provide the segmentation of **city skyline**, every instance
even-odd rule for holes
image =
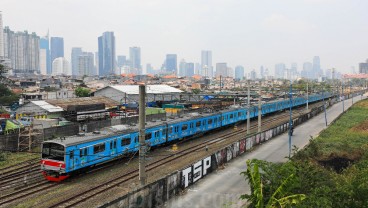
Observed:
[[[167,4],[163,1],[131,2],[114,2],[110,5],[95,1],[56,1],[51,5],[45,0],[38,0],[36,5],[32,2],[21,0],[14,1],[6,0],[2,3],[3,25],[9,26],[16,31],[29,30],[43,37],[50,28],[50,36],[64,37],[66,54],[70,54],[72,47],[80,46],[87,51],[97,51],[98,46],[95,40],[103,31],[114,31],[116,39],[116,54],[129,55],[129,47],[136,46],[141,47],[142,53],[142,65],[149,63],[157,69],[161,64],[163,56],[168,53],[174,53],[178,55],[178,60],[184,59],[193,62],[201,63],[200,50],[209,49],[213,52],[213,63],[225,61],[231,66],[242,65],[248,70],[257,69],[262,65],[266,68],[272,69],[276,63],[296,63],[300,66],[306,61],[317,55],[321,57],[321,69],[335,68],[344,73],[349,73],[352,65],[358,68],[358,63],[367,58],[365,48],[368,42],[364,39],[368,34],[368,30],[364,25],[368,15],[363,8],[367,8],[368,2],[354,1],[347,2],[326,0],[304,0],[296,1],[286,0],[282,2],[268,2],[268,7],[263,6],[267,2],[237,1],[220,1],[202,2],[192,1],[178,2],[177,5]],[[161,12],[164,7],[170,13],[154,16],[148,14]],[[94,11],[101,11],[97,17],[89,15]],[[84,10],[79,10],[79,5],[83,5]],[[94,24],[85,24],[87,19]],[[124,12],[114,11],[123,8]],[[171,14],[175,14],[176,18],[171,18]]]

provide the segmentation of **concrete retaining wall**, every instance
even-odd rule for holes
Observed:
[[[102,206],[104,208],[143,208],[160,207],[164,205],[164,203],[188,187],[233,159],[249,151],[254,147],[287,131],[289,124],[288,122],[281,125],[247,137],[245,137],[234,143],[218,151],[217,152],[198,161],[181,170],[175,172],[137,190],[129,193],[121,197]],[[323,107],[313,108],[309,113],[300,116],[300,117],[293,119],[293,125],[296,126],[301,124],[318,114],[324,111]]]

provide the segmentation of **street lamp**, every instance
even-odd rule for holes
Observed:
[[[291,136],[292,132],[293,125],[292,114],[292,83],[290,83],[289,101],[290,103],[289,108],[290,106],[289,113],[290,111],[289,126],[289,160],[291,157],[291,144],[292,134]]]

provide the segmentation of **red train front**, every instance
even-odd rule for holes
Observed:
[[[42,154],[41,167],[42,173],[47,180],[52,181],[59,182],[69,177],[68,173],[66,172],[65,157],[65,149],[64,145],[58,143],[52,142],[44,142],[42,146]]]

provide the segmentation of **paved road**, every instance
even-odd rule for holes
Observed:
[[[246,170],[246,166],[245,161],[254,158],[265,160],[272,162],[282,162],[287,160],[288,152],[288,136],[286,132],[260,146],[257,150],[243,155],[231,161],[225,169],[213,173],[190,187],[184,195],[174,198],[167,202],[166,207],[173,208],[198,208],[233,207],[241,207],[243,202],[238,200],[240,195],[250,190],[249,186],[244,179],[239,173]],[[304,147],[308,142],[311,136],[316,137],[322,130],[326,128],[324,113],[322,113],[307,122],[295,128],[292,140],[292,144],[300,148]],[[327,110],[327,116],[328,124],[339,115],[342,113],[342,102],[336,104]],[[345,110],[352,105],[352,100],[350,99],[345,101]],[[354,98],[354,103],[362,98],[359,96]],[[362,97],[366,98],[367,94]]]

